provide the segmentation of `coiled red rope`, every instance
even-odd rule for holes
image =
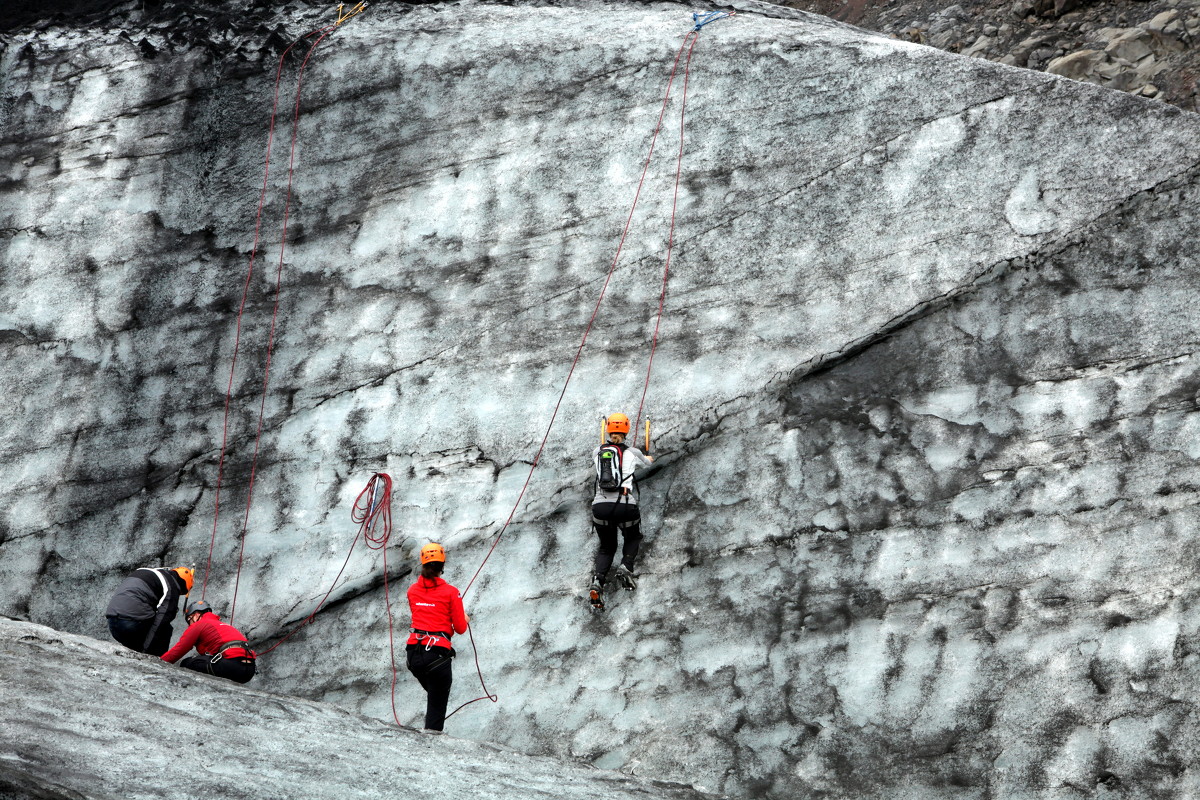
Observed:
[[[351,520],[360,526],[343,562],[329,589],[310,614],[291,631],[268,649],[258,653],[260,657],[271,652],[313,621],[333,591],[344,572],[360,538],[364,540],[369,549],[384,549],[384,578],[385,594],[387,587],[386,548],[392,530],[391,513],[392,479],[387,473],[375,473],[356,499],[351,511]],[[389,635],[391,635],[391,620],[389,603]]]
[[[376,473],[356,499],[352,508],[351,517],[353,521],[360,523],[360,532],[369,549],[382,550],[383,564],[383,584],[388,623],[389,655],[392,675],[390,693],[390,700],[394,721],[401,726],[395,703],[395,691],[398,678],[395,656],[394,626],[388,579],[387,550],[392,528],[391,511],[392,479],[385,473]]]

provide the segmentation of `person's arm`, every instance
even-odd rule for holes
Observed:
[[[200,630],[208,615],[204,615],[196,623],[189,625],[175,645],[161,656],[162,660],[173,664],[193,648],[199,636]]]
[[[454,632],[460,634],[465,633],[467,629],[469,619],[466,615],[461,597],[457,590],[454,590],[454,595],[451,601],[451,615]]]

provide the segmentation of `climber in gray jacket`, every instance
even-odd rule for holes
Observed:
[[[139,568],[123,582],[111,599],[105,612],[110,631],[115,640],[133,650],[161,657],[169,649],[172,635],[171,622],[177,614],[180,597],[189,593],[194,581],[194,571],[186,567],[171,568]]]
[[[596,473],[596,490],[592,506],[593,527],[600,541],[595,557],[592,583],[589,589],[590,602],[596,610],[604,610],[603,588],[617,549],[618,531],[622,534],[622,558],[617,570],[618,579],[627,591],[636,589],[636,579],[633,569],[643,536],[640,530],[641,519],[634,477],[635,468],[653,463],[653,459],[640,449],[624,444],[631,427],[628,415],[615,413],[605,418],[606,441],[593,454]]]

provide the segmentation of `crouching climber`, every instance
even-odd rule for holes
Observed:
[[[641,519],[634,473],[637,467],[651,464],[654,460],[641,449],[624,444],[631,427],[629,419],[624,413],[614,413],[605,419],[606,442],[594,451],[593,458],[596,477],[596,489],[592,506],[593,527],[600,541],[594,560],[593,578],[589,594],[593,608],[603,610],[603,586],[616,554],[618,531],[622,534],[622,558],[617,570],[617,576],[624,588],[631,591],[636,589],[636,578],[633,569],[643,536],[640,530]]]
[[[241,632],[232,626],[221,621],[206,601],[198,600],[189,603],[184,610],[189,625],[175,645],[161,657],[165,661],[173,664],[194,647],[199,655],[184,658],[179,665],[185,668],[227,679],[244,684],[254,678],[256,654]]]
[[[440,544],[429,543],[420,550],[421,573],[407,593],[412,617],[412,625],[406,647],[407,667],[428,694],[424,726],[426,732],[439,733],[443,731],[452,679],[452,658],[456,655],[450,643],[452,635],[465,633],[469,623],[459,591],[441,578],[446,558],[444,549]]]
[[[172,635],[172,621],[178,613],[180,597],[190,592],[194,579],[194,570],[184,567],[171,568],[139,568],[124,581],[110,600],[105,613],[110,631],[114,639],[129,649],[160,657],[169,648]]]

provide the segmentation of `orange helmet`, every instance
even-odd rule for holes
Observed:
[[[194,583],[194,570],[187,567],[177,567],[172,570],[184,581],[188,592],[190,592]]]
[[[630,422],[628,417],[623,413],[618,412],[611,415],[606,418],[606,427],[605,425],[606,434],[615,434],[613,433],[627,434],[630,430]]]
[[[422,547],[420,554],[420,563],[423,565],[429,562],[445,562],[445,550],[440,544],[434,543],[429,543]]]

